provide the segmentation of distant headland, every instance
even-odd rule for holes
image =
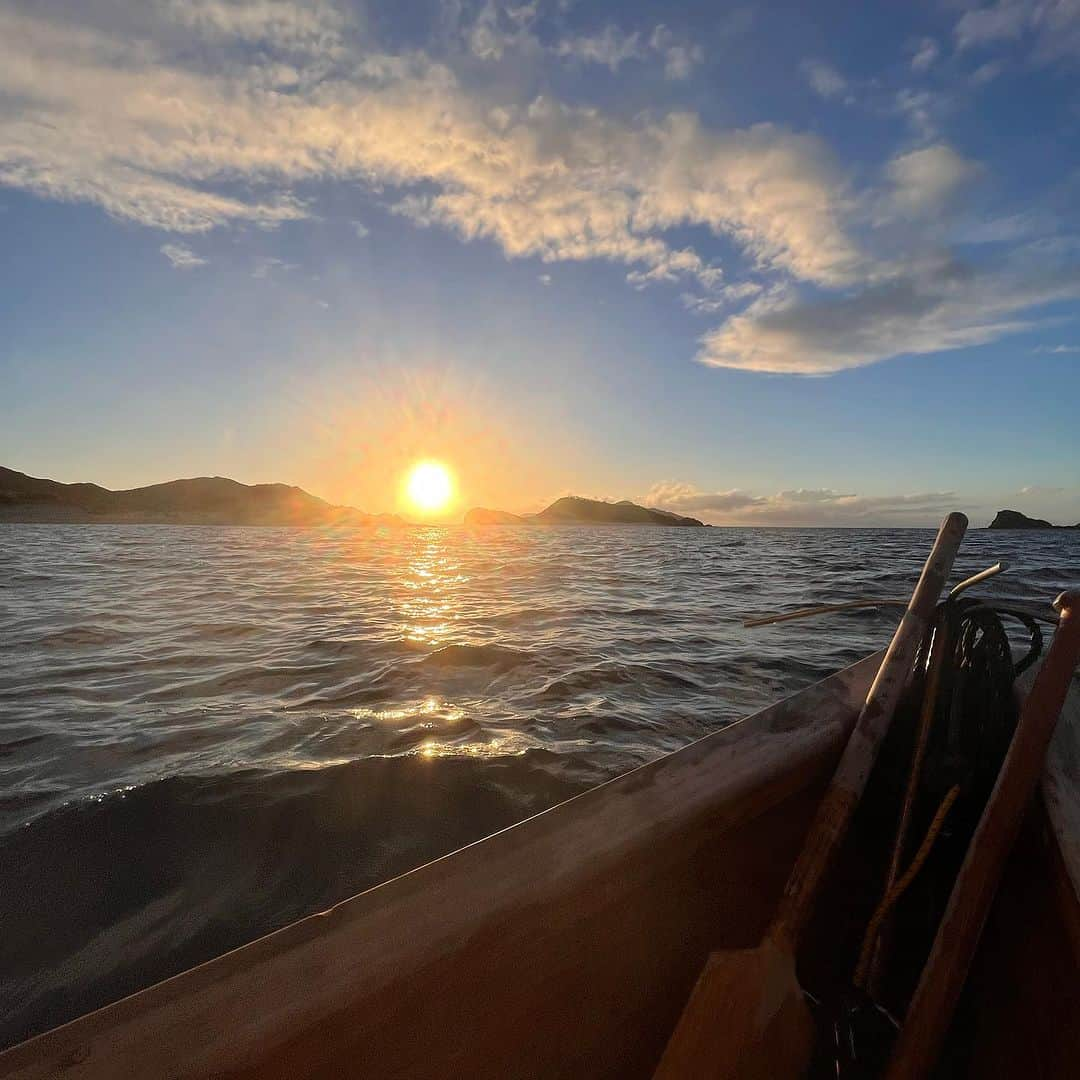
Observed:
[[[393,515],[369,515],[351,507],[332,505],[297,487],[280,484],[245,485],[222,476],[185,479],[134,489],[114,491],[89,483],[64,484],[0,467],[0,521],[34,523],[206,524],[297,526],[340,525],[346,526],[405,525],[403,520]]]
[[[537,524],[547,525],[620,524],[689,527],[706,527],[703,521],[653,508],[643,507],[626,500],[612,503],[573,496],[567,496],[557,500],[539,513],[528,515],[517,515],[503,511],[477,508],[468,511],[464,520],[466,525],[514,525]]]
[[[0,466],[0,522],[27,523],[197,524],[212,525],[408,527],[411,523],[394,514],[369,514],[355,508],[331,504],[297,487],[283,484],[246,485],[224,477],[182,479],[134,489],[112,490],[90,483],[64,483],[35,477]],[[570,496],[559,499],[538,514],[522,515],[481,508],[470,509],[463,520],[466,525],[574,525],[617,524],[706,527],[700,520],[624,501],[615,503]]]
[[[1080,523],[1075,525],[1057,526],[1044,519],[1031,518],[1020,512],[1013,510],[1005,509],[998,512],[987,528],[994,529],[1016,529],[1031,530],[1064,529],[1080,530]]]

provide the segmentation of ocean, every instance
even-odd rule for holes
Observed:
[[[744,615],[867,596],[907,597],[932,542],[933,530],[676,529],[621,527],[420,528],[392,531],[204,527],[0,524],[0,1046],[9,1045],[218,954],[541,810],[746,715],[886,645],[898,619],[896,608],[868,609],[754,630],[741,627]],[[958,560],[955,579],[1005,558],[1014,568],[986,591],[1045,602],[1080,577],[1080,532],[1014,533],[972,530]]]

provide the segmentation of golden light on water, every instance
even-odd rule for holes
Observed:
[[[448,467],[437,461],[426,461],[415,464],[410,470],[405,480],[405,491],[408,501],[416,511],[426,514],[436,514],[447,509],[454,495],[454,478]]]

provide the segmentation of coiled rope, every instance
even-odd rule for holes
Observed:
[[[960,785],[954,785],[942,801],[910,866],[883,897],[870,920],[865,933],[853,979],[854,985],[861,990],[865,990],[875,947],[882,924],[892,909],[921,870],[945,823],[946,817],[961,792]]]
[[[905,800],[890,872],[882,896],[867,926],[853,980],[857,989],[872,993],[881,984],[886,937],[881,936],[891,912],[916,879],[943,833],[949,838],[948,851],[935,859],[932,880],[951,878],[994,783],[1015,729],[1017,711],[1012,688],[1017,675],[1036,661],[1042,649],[1042,634],[1036,620],[1028,613],[996,609],[992,602],[954,594],[939,606],[938,615],[921,648],[917,668],[923,681],[922,711],[916,731]],[[1026,653],[1016,662],[1001,615],[1015,619],[1028,631],[1029,643]],[[908,824],[928,821],[921,844],[901,875],[899,870],[907,844]],[[948,880],[941,887],[928,883],[929,893],[948,893]],[[955,815],[949,813],[959,801]]]

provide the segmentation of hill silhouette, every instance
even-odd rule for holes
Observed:
[[[643,507],[626,500],[613,503],[574,496],[568,496],[559,499],[537,514],[521,515],[483,508],[474,508],[467,513],[464,520],[466,525],[511,525],[534,524],[562,525],[571,524],[622,524],[689,527],[706,527],[700,520],[653,508]]]
[[[0,467],[0,521],[23,522],[216,524],[312,526],[317,525],[403,525],[404,521],[392,515],[369,515],[351,507],[333,505],[297,487],[281,484],[246,485],[221,476],[183,479],[139,488],[115,491],[89,483],[65,484]]]
[[[1080,529],[1080,522],[1076,525],[1057,526],[1044,519],[1031,518],[1019,511],[1006,509],[998,511],[992,522],[987,527],[991,529],[1017,529],[1034,530],[1057,529]]]

